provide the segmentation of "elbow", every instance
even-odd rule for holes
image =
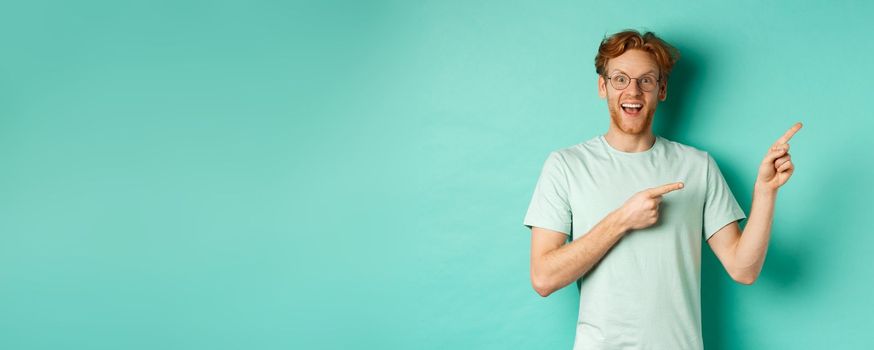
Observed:
[[[554,292],[554,290],[546,286],[535,283],[533,283],[533,287],[537,294],[544,298],[549,296],[550,295]]]
[[[734,274],[731,276],[734,281],[740,284],[745,285],[752,285],[757,279],[758,278],[758,274],[750,274],[752,273],[741,274],[737,273],[739,274]]]
[[[755,278],[739,278],[734,280],[736,281],[736,282],[743,285],[751,285],[755,282]]]
[[[555,290],[552,284],[546,278],[532,274],[531,280],[533,289],[542,297],[547,297],[552,294]]]

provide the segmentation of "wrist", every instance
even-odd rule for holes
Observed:
[[[609,214],[610,225],[619,235],[623,235],[630,230],[626,222],[623,218],[621,211],[617,209]]]
[[[777,192],[779,188],[773,188],[763,184],[757,182],[754,187],[754,197],[758,197],[771,198],[776,197]]]

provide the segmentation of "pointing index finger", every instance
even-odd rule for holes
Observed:
[[[676,182],[674,183],[667,184],[649,189],[648,192],[652,197],[656,197],[661,196],[670,192],[681,189],[685,186],[683,182]]]
[[[802,123],[798,122],[797,122],[783,135],[779,138],[775,144],[776,145],[774,146],[788,143],[795,133],[802,128]]]

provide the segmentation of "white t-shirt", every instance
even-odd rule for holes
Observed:
[[[700,298],[702,237],[706,240],[725,225],[746,218],[712,157],[706,152],[657,136],[654,145],[646,151],[631,153],[620,151],[609,145],[603,135],[585,142],[550,153],[544,165],[523,223],[527,227],[535,226],[568,234],[573,241],[584,235],[610,212],[620,207],[634,194],[645,189],[680,181],[684,182],[684,188],[662,196],[659,220],[654,226],[629,232],[588,272],[581,279],[580,304],[574,349],[702,349]]]

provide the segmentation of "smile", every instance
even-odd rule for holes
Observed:
[[[638,103],[622,103],[621,106],[624,112],[627,114],[634,116],[638,114],[642,108],[643,105]]]

